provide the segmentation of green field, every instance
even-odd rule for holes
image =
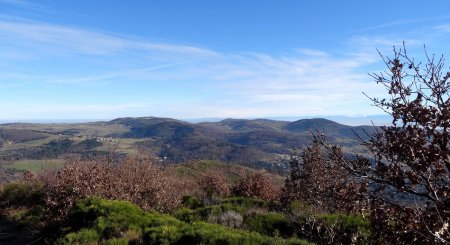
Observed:
[[[68,124],[31,124],[25,123],[23,124],[13,124],[1,125],[2,128],[9,129],[15,129],[32,130],[41,132],[45,132],[51,134],[57,134],[62,131],[67,130],[78,130],[80,135],[95,136],[106,136],[115,133],[119,134],[128,131],[128,128],[118,125],[107,125],[103,123],[90,123]]]
[[[64,160],[60,159],[51,159],[47,160],[20,160],[7,165],[2,166],[8,168],[25,171],[40,172],[45,171],[43,170],[57,169],[61,169],[64,165]]]
[[[116,141],[114,142],[109,143],[105,143],[101,146],[95,148],[95,150],[109,152],[113,149],[114,149],[116,153],[135,154],[137,153],[137,150],[136,143],[141,142],[146,140],[150,140],[150,138],[138,139],[126,138],[122,138],[120,139],[116,139]]]

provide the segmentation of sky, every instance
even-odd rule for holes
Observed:
[[[128,1],[108,0],[80,0],[76,1],[46,0],[0,0],[0,120],[110,119],[129,116],[152,116],[178,118],[296,118],[317,116],[340,117],[354,117],[377,116],[384,113],[372,105],[362,91],[372,97],[385,97],[387,92],[367,74],[382,71],[385,67],[378,53],[391,56],[393,46],[401,46],[404,41],[411,56],[423,59],[425,45],[428,52],[446,56],[450,51],[450,1],[359,1],[353,0],[329,1],[205,0],[132,0]]]

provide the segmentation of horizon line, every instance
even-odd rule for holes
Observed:
[[[0,124],[18,124],[25,123],[56,124],[60,123],[65,124],[87,123],[106,122],[121,118],[147,118],[151,117],[156,118],[167,118],[185,121],[190,123],[213,122],[218,122],[227,119],[246,120],[265,119],[270,120],[287,121],[291,122],[304,119],[310,119],[323,118],[347,125],[367,125],[370,123],[377,125],[384,125],[390,122],[390,116],[386,114],[379,114],[377,115],[365,115],[357,116],[335,115],[316,115],[294,116],[278,116],[256,117],[184,117],[177,117],[155,116],[127,116],[111,118],[89,118],[91,119],[83,118],[34,118],[24,119],[26,118],[18,119],[0,119]],[[370,120],[370,121],[362,124],[362,120]]]

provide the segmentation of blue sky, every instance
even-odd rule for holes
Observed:
[[[376,50],[390,56],[393,45],[399,45],[405,41],[411,55],[419,59],[423,58],[423,44],[432,53],[448,55],[450,39],[450,1],[433,1],[433,5],[422,1],[271,1],[257,0],[239,1],[235,0],[221,1],[127,1],[95,0],[63,1],[0,0],[0,120],[45,119],[109,119],[126,116],[160,116],[178,118],[232,117],[237,118],[274,117],[344,116],[356,117],[382,114],[361,92],[377,97],[385,96],[385,91],[372,80],[368,73],[385,69]]]

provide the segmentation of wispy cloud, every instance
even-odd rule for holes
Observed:
[[[13,82],[33,84],[34,88],[41,86],[55,85],[58,90],[47,92],[46,87],[31,95],[40,96],[45,92],[48,101],[55,95],[55,100],[70,94],[82,84],[104,83],[100,93],[76,95],[87,103],[35,103],[31,105],[20,103],[10,96],[8,106],[1,106],[0,118],[22,118],[26,115],[45,117],[64,117],[81,118],[125,116],[151,115],[177,117],[252,117],[318,115],[369,115],[379,113],[360,92],[365,91],[375,96],[383,94],[382,88],[375,85],[367,74],[369,67],[380,60],[375,48],[390,47],[399,40],[380,37],[358,37],[350,40],[352,46],[339,53],[333,53],[304,48],[290,54],[278,56],[261,53],[225,53],[208,48],[148,41],[137,38],[27,20],[18,20],[0,16],[0,45],[6,48],[7,53],[0,53],[0,76],[0,86]],[[8,101],[0,99],[0,104]],[[29,104],[34,99],[29,97]]]
[[[157,52],[192,55],[213,55],[216,53],[207,49],[190,46],[176,45],[144,41],[138,39],[126,38],[115,35],[101,33],[45,23],[5,20],[0,18],[0,38],[6,41],[17,42],[16,46],[22,47],[35,52],[39,52],[45,54],[67,54],[78,55],[82,54],[91,55],[105,55],[131,51],[140,52],[144,51],[151,52]]]
[[[375,30],[388,28],[393,27],[408,25],[422,23],[430,22],[434,21],[445,20],[450,19],[450,15],[446,15],[444,16],[440,16],[429,18],[423,18],[405,19],[401,19],[381,24],[364,28],[350,32],[351,34],[362,32]]]
[[[0,4],[6,4],[18,6],[35,6],[37,5],[28,1],[22,0],[0,0]]]
[[[23,0],[0,0],[0,7],[2,6],[6,6],[11,8],[15,10],[15,11],[19,11],[23,14],[25,9],[26,15],[33,15],[36,13],[52,13],[54,12],[47,7],[41,4],[34,2]],[[22,19],[22,17],[21,17],[10,15],[9,18],[14,19]],[[1,14],[1,16],[6,16],[3,14]],[[0,9],[0,13],[2,12]]]
[[[438,25],[433,28],[435,30],[439,32],[448,33],[450,32],[450,24],[441,24],[443,25]]]
[[[83,118],[87,118],[96,119],[100,118],[111,119],[117,117],[130,116],[134,116],[138,113],[144,111],[149,111],[155,108],[152,105],[124,104],[49,104],[38,103],[36,104],[12,104],[8,106],[12,109],[2,112],[2,119],[33,119],[31,118],[39,119],[49,119],[53,118],[64,119],[74,119],[73,115],[83,116]]]

